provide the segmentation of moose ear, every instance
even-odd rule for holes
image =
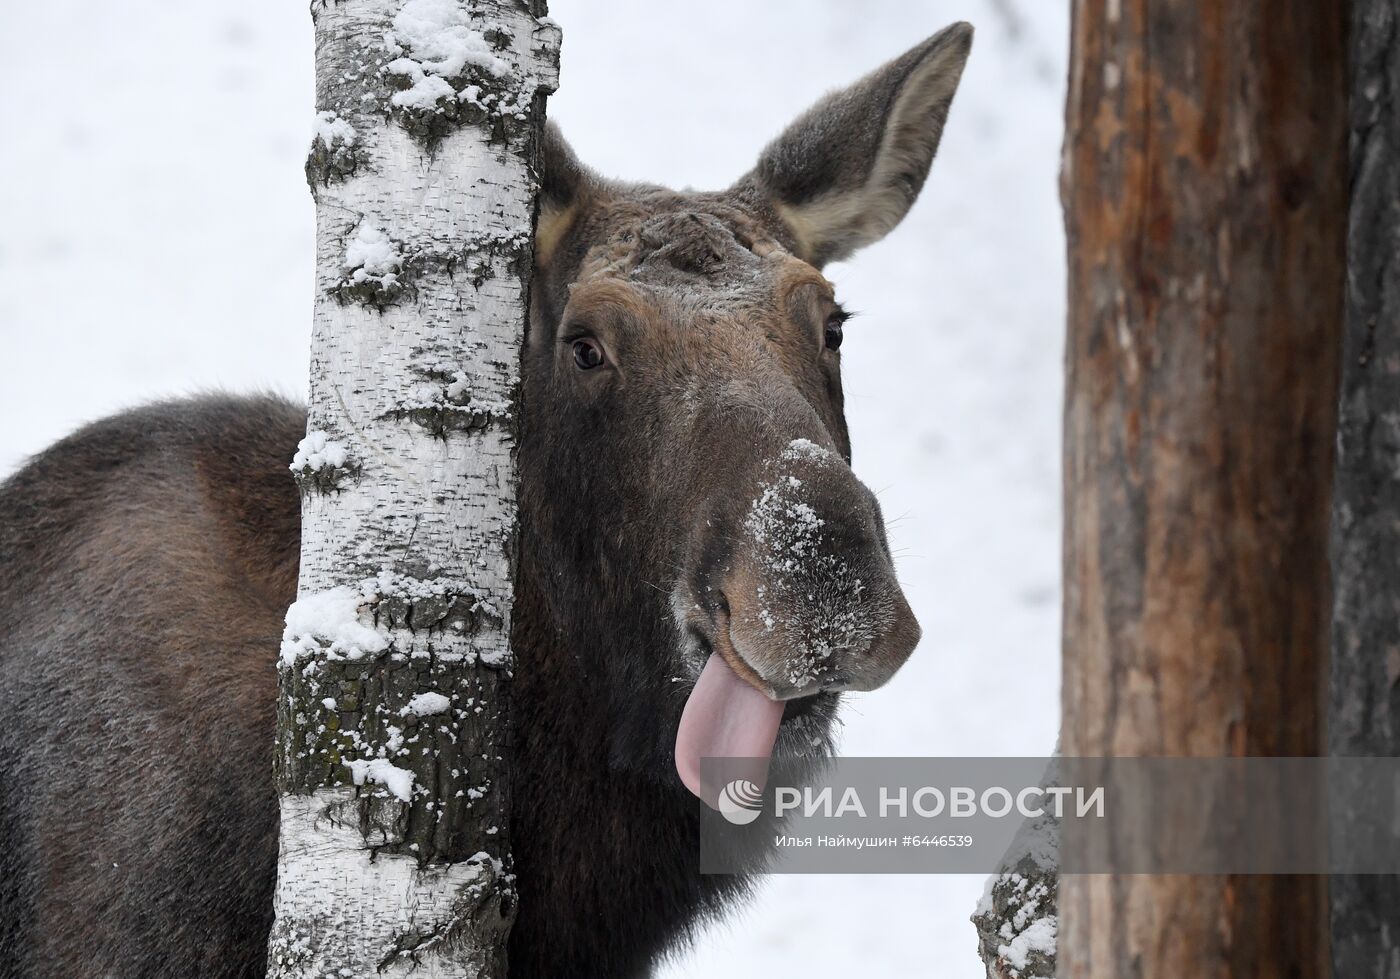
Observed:
[[[952,25],[848,88],[829,95],[799,118],[763,152],[757,166],[740,185],[755,189],[771,202],[796,239],[799,257],[819,267],[844,258],[885,236],[905,216],[924,184],[972,43],[973,27],[965,22]]]
[[[547,266],[554,252],[572,225],[581,208],[586,186],[590,178],[588,171],[580,164],[556,125],[550,122],[545,127],[540,145],[540,180],[539,209],[535,237],[535,262],[540,267]]]

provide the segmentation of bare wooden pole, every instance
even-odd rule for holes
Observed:
[[[1069,260],[1065,467],[1064,752],[1072,756],[1297,756],[1323,753],[1329,604],[1328,531],[1344,277],[1347,200],[1346,4],[1308,0],[1076,0],[1063,181]],[[1326,878],[1104,876],[1062,879],[1059,975],[1077,977],[1321,977],[1328,974]]]

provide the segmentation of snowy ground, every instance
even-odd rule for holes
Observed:
[[[1047,0],[807,0],[611,1],[555,0],[551,11],[565,29],[563,87],[550,109],[584,160],[614,175],[699,187],[723,186],[748,167],[765,141],[820,93],[853,79],[953,20],[970,19],[980,32],[933,174],[911,216],[888,240],[829,272],[846,304],[859,311],[843,351],[857,472],[882,495],[905,583],[926,634],[922,649],[889,688],[851,701],[843,746],[853,755],[1005,755],[1049,753],[1057,726],[1059,407],[1063,307],[1062,236],[1056,195],[1068,5]],[[0,473],[82,422],[143,399],[210,388],[303,390],[312,283],[312,209],[301,171],[312,120],[311,29],[304,2],[249,0],[239,4],[49,0],[0,8],[0,382]],[[758,902],[669,968],[678,977],[979,976],[969,915],[983,884],[979,877],[774,877]]]

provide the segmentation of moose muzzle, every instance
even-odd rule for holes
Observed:
[[[896,579],[878,506],[838,453],[815,442],[798,437],[761,462],[748,486],[747,503],[725,508],[726,518],[711,518],[709,564],[697,575],[698,600],[691,605],[704,619],[697,627],[712,650],[684,709],[676,744],[676,767],[687,787],[699,796],[701,757],[767,758],[772,752],[786,701],[824,691],[871,690],[887,682],[913,651],[921,632]]]

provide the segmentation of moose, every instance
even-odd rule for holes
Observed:
[[[840,695],[883,685],[914,650],[921,632],[897,582],[877,499],[852,473],[839,370],[845,315],[821,269],[890,233],[910,208],[927,178],[972,41],[971,26],[956,23],[806,112],[764,150],[755,168],[724,192],[681,192],[608,180],[583,167],[553,126],[546,130],[523,381],[512,715],[512,830],[520,910],[508,944],[512,977],[636,976],[750,891],[751,877],[700,875],[697,850],[699,758],[828,752]],[[272,780],[278,642],[298,574],[300,496],[287,465],[307,427],[304,408],[273,396],[212,396],[158,403],[94,423],[39,454],[0,486],[0,971],[15,977],[247,977],[264,975],[276,862],[278,807]]]

